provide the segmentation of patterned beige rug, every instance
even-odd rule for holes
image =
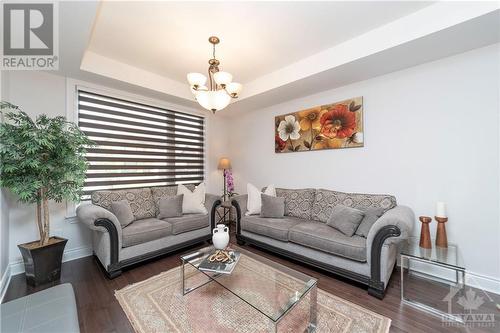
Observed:
[[[137,283],[126,287],[114,293],[135,330],[139,333],[160,332],[211,332],[224,333],[237,332],[241,333],[274,332],[274,326],[270,320],[218,284],[213,282],[199,288],[184,296],[182,294],[181,269],[178,267]],[[389,331],[391,320],[388,318],[318,289],[317,300],[317,313],[318,323],[317,332],[362,332],[385,333]],[[295,281],[292,277],[246,257],[241,256],[238,269],[233,272],[241,275],[236,279],[245,292],[249,283],[253,283],[252,297],[264,299],[277,299],[282,296],[276,294],[276,281],[279,281],[280,286],[293,285]],[[302,332],[309,321],[309,299],[305,299],[299,305],[292,309],[279,324],[278,332]],[[193,274],[189,273],[188,285],[196,284],[207,277],[195,273],[193,268]],[[270,283],[265,281],[271,275],[275,280]],[[255,278],[256,273],[260,276],[260,280]]]

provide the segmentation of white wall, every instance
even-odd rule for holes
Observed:
[[[40,114],[46,114],[52,117],[66,115],[66,79],[63,77],[36,71],[18,71],[9,73],[8,86],[8,98],[10,102],[17,105],[34,118]],[[16,244],[32,241],[39,238],[35,218],[35,205],[27,205],[18,202],[13,194],[9,193],[8,197],[10,209],[9,218],[10,225],[9,232],[9,261],[13,275],[24,270],[20,253]],[[66,203],[60,203],[50,202],[51,220],[51,234],[61,236],[68,239],[65,251],[66,255],[78,257],[90,253],[90,233],[80,224],[66,221]]]
[[[26,112],[32,116],[43,114],[51,116],[66,116],[67,81],[65,77],[37,71],[18,71],[10,73],[7,84],[9,101],[19,106]],[[13,274],[19,273],[24,270],[20,253],[17,248],[18,244],[38,239],[38,235],[35,222],[35,207],[19,203],[13,195],[9,192],[8,197],[10,211],[9,215],[10,227],[8,231],[9,237],[8,247],[9,251],[9,262]],[[67,260],[91,254],[91,242],[89,230],[80,224],[74,219],[66,219],[66,204],[52,202],[50,206],[51,216],[51,234],[61,236],[68,239],[63,260]],[[208,135],[207,140],[207,154],[208,158],[207,169],[207,185],[210,192],[220,192],[220,187],[217,183],[217,172],[213,170],[216,166],[216,156],[224,151],[223,144],[225,140],[219,136],[225,134],[214,122],[215,116],[208,115],[207,120]],[[127,93],[135,93],[133,90]]]
[[[229,156],[229,144],[228,146],[229,138],[229,119],[216,114],[217,115],[209,115],[209,123],[207,129],[208,150],[207,155],[207,177],[208,191],[213,194],[222,195],[223,191],[223,178],[222,171],[217,169],[219,158]]]
[[[262,186],[272,183],[280,187],[296,188],[309,187],[333,189],[341,191],[394,194],[400,204],[411,206],[417,215],[433,215],[435,202],[439,200],[447,202],[449,207],[448,240],[459,245],[468,270],[483,277],[482,281],[500,282],[499,168],[499,49],[498,44],[390,74],[259,110],[237,115],[231,119],[230,150],[237,190],[244,193],[247,181]],[[274,116],[357,96],[364,97],[365,148],[274,154]],[[414,234],[418,236],[420,225],[416,220]]]
[[[8,283],[10,274],[8,265],[9,259],[9,249],[8,245],[9,229],[9,207],[7,203],[6,197],[3,189],[0,188],[0,303],[3,298],[4,292]],[[5,83],[7,78],[7,76],[5,72],[0,71],[0,101],[5,99],[6,95],[6,87]],[[1,117],[0,121],[3,121],[3,117]]]

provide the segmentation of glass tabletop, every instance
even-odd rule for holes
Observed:
[[[402,246],[401,253],[403,255],[427,261],[436,263],[447,266],[451,266],[460,269],[465,270],[463,262],[460,255],[459,255],[457,246],[453,244],[448,244],[447,248],[438,247],[433,244],[433,246],[431,249],[427,249],[420,247],[418,239],[410,239],[407,243]]]
[[[195,267],[197,271],[204,274],[272,320],[276,322],[309,293],[310,289],[316,286],[317,280],[307,275],[233,245],[229,250],[240,252],[240,259],[231,274],[220,274],[204,271],[197,269],[201,262],[216,250],[212,247],[207,247],[190,254],[181,257],[184,263]]]

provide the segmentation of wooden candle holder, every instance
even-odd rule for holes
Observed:
[[[430,249],[432,248],[432,244],[430,234],[429,223],[431,223],[432,219],[431,217],[425,216],[420,216],[419,219],[422,224],[421,226],[421,230],[419,246],[423,248]]]
[[[448,247],[447,236],[446,231],[445,224],[448,220],[448,218],[446,217],[435,217],[435,219],[438,223],[436,236],[436,240],[435,244],[439,247],[446,248]]]

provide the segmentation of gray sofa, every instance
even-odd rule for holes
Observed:
[[[220,203],[220,197],[212,194],[206,194],[205,204],[208,214],[185,214],[180,217],[166,218],[162,220],[157,218],[159,213],[158,202],[163,197],[175,196],[177,192],[177,186],[158,187],[104,191],[96,191],[91,195],[91,204],[82,204],[77,209],[78,220],[92,230],[93,252],[107,273],[109,278],[113,278],[121,274],[123,268],[161,255],[211,239],[211,232],[214,227],[215,206]],[[129,202],[135,221],[123,228],[116,216],[110,211],[111,203],[124,199]],[[186,185],[192,191],[195,185]]]
[[[396,261],[398,252],[398,243],[408,238],[411,233],[414,222],[414,213],[409,207],[397,205],[395,197],[390,195],[346,193],[321,189],[276,189],[277,196],[285,198],[285,218],[263,218],[258,215],[245,216],[248,195],[241,195],[233,198],[232,203],[237,212],[236,238],[240,245],[248,243],[353,280],[368,286],[369,294],[382,299]],[[379,207],[384,213],[364,234],[354,234],[351,238],[326,224],[333,207],[340,204],[362,210]]]

